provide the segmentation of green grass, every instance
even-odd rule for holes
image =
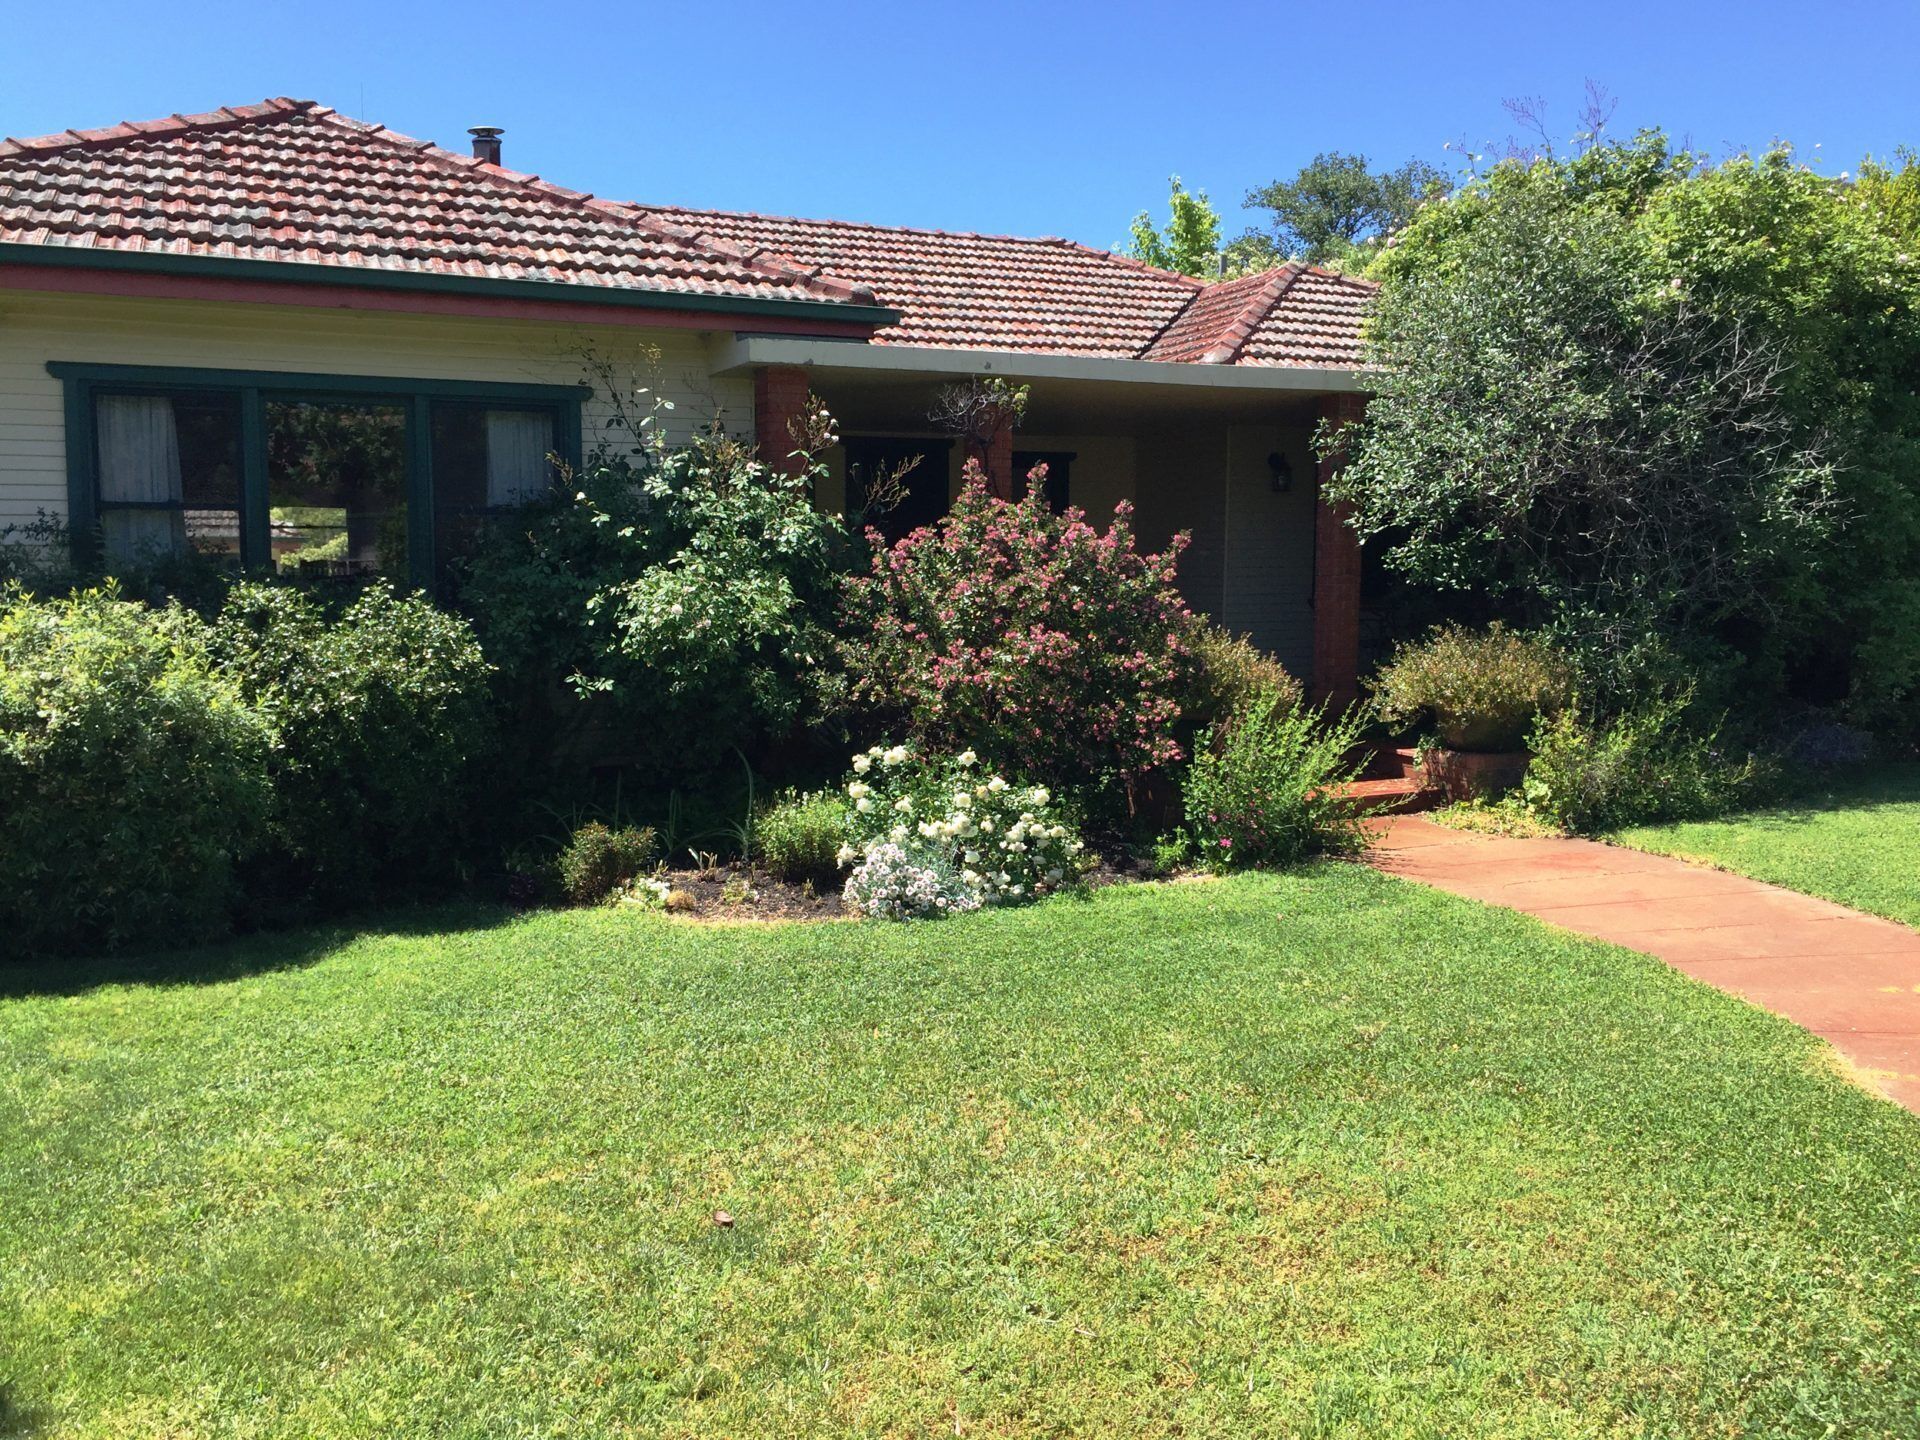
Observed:
[[[1920,1425],[1920,1120],[1849,1085],[1810,1036],[1643,958],[1347,865],[1297,875],[1123,890],[922,926],[697,927],[621,911],[416,917],[383,933],[281,935],[128,973],[0,970],[0,1433],[60,1436],[1543,1436],[1909,1435]]]
[[[1624,845],[1698,861],[1920,927],[1920,763],[1885,766],[1837,779],[1789,804],[1719,821],[1672,824],[1629,829],[1609,837]]]

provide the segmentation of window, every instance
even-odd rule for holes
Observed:
[[[436,556],[442,561],[466,553],[489,516],[541,497],[552,487],[555,473],[551,457],[560,449],[552,414],[547,410],[513,409],[458,401],[436,402],[432,406],[432,485]]]
[[[98,465],[98,518],[105,555],[111,562],[139,564],[191,551],[240,559],[241,470],[238,408],[232,397],[186,394],[102,394],[96,397],[94,447]]]
[[[464,551],[487,516],[542,495],[553,484],[555,460],[578,461],[582,388],[53,363],[48,368],[66,387],[70,515],[77,545],[119,566],[189,552],[226,557],[237,565],[311,578],[378,574],[424,585],[447,559]]]

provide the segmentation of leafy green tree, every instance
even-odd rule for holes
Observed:
[[[1155,227],[1149,212],[1143,210],[1134,218],[1126,253],[1145,263],[1186,274],[1211,278],[1221,271],[1222,224],[1219,212],[1212,205],[1205,191],[1186,192],[1178,175],[1170,178],[1170,217],[1164,233]]]
[[[1651,132],[1567,157],[1502,164],[1443,203],[1426,206],[1375,268],[1383,283],[1369,335],[1382,380],[1366,421],[1344,436],[1350,463],[1337,485],[1363,533],[1383,539],[1387,563],[1423,585],[1488,598],[1511,620],[1557,628],[1622,688],[1645,682],[1647,656],[1676,655],[1755,701],[1790,691],[1811,699],[1848,699],[1857,717],[1883,723],[1909,714],[1920,682],[1920,270],[1890,211],[1852,185],[1817,175],[1783,149],[1710,166]]]
[[[1292,258],[1317,264],[1338,263],[1357,267],[1394,232],[1407,224],[1423,201],[1447,194],[1451,184],[1445,172],[1414,158],[1395,169],[1373,172],[1365,155],[1331,152],[1317,155],[1289,181],[1277,180],[1248,193],[1246,206],[1272,211],[1271,236],[1253,232],[1240,244],[1265,248],[1274,260]]]

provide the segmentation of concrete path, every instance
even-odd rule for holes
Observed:
[[[1789,1018],[1833,1044],[1890,1098],[1920,1113],[1920,931],[1790,891],[1701,866],[1586,840],[1509,838],[1454,831],[1418,815],[1399,815],[1375,822],[1376,844],[1369,857],[1376,869],[1468,897],[1518,910],[1564,928],[1654,955],[1688,974]]]

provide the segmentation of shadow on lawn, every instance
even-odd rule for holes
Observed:
[[[46,1417],[34,1410],[25,1407],[16,1400],[13,1385],[0,1380],[0,1440],[21,1440],[39,1433],[44,1426]]]
[[[1909,806],[1920,802],[1920,761],[1854,767],[1833,774],[1812,776],[1770,804],[1757,808],[1748,815],[1728,818],[1751,818],[1786,824],[1803,823],[1821,815],[1842,811],[1872,812],[1885,806]]]
[[[76,995],[104,985],[137,984],[160,986],[216,983],[275,971],[299,969],[322,960],[358,939],[379,935],[418,936],[490,930],[512,922],[515,913],[497,906],[456,904],[367,913],[325,924],[278,931],[263,931],[183,949],[80,957],[48,957],[0,965],[0,999]],[[15,1433],[4,1428],[8,1412],[0,1407],[0,1440]]]

